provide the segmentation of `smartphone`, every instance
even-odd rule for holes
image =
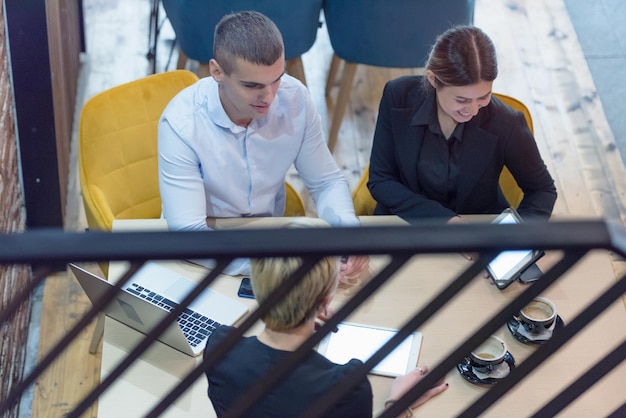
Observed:
[[[319,344],[317,351],[333,362],[339,364],[344,364],[353,358],[366,361],[395,334],[398,330],[366,325],[343,322],[338,325],[338,331],[327,335]],[[419,356],[423,334],[415,332],[408,337],[392,352],[369,372],[373,374],[392,377],[403,375],[415,369]]]
[[[249,277],[245,277],[243,278],[242,278],[238,292],[238,296],[244,298],[249,298],[253,299],[255,298]]]

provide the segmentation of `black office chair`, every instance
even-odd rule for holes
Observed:
[[[297,5],[291,0],[163,0],[163,6],[174,30],[179,49],[185,56],[199,62],[198,76],[208,76],[208,62],[212,58],[214,30],[215,26],[224,15],[234,12],[246,10],[253,10],[262,13],[272,19],[281,32],[284,40],[287,72],[306,84],[303,65],[300,57],[311,48],[316,39],[317,31],[320,26],[320,16],[323,0],[298,0]],[[183,67],[186,63],[179,59],[178,67]]]
[[[329,36],[334,53],[326,85],[327,96],[333,84],[341,60],[345,61],[338,95],[333,114],[329,136],[329,149],[333,150],[349,98],[357,64],[396,68],[416,68],[423,67],[428,53],[437,36],[452,26],[460,24],[473,24],[474,0],[449,0],[427,1],[405,0],[325,0],[323,8]]]

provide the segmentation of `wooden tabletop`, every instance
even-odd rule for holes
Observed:
[[[487,410],[485,416],[527,417],[626,338],[626,311],[622,300],[618,299],[609,309],[497,403]],[[353,322],[396,328],[443,289],[466,267],[468,262],[458,254],[418,255],[347,319]],[[200,361],[185,355],[157,342],[99,399],[99,417],[136,416],[143,416]],[[470,283],[465,291],[439,312],[419,330],[424,336],[419,363],[434,367],[482,324],[525,288],[517,282],[501,292],[480,275]],[[612,283],[615,279],[607,251],[599,250],[590,253],[542,295],[555,302],[559,315],[566,324]],[[605,416],[626,400],[623,383],[626,379],[626,364],[622,364],[568,407],[562,416]],[[492,386],[473,384],[465,380],[455,368],[447,374],[448,390],[421,407],[419,413],[424,416],[455,416]],[[102,359],[102,372],[104,377],[141,338],[141,334],[107,318]],[[165,413],[165,417],[207,417],[214,413],[207,395],[207,380],[203,377]],[[504,324],[497,333],[505,342],[518,365],[535,350],[537,346],[520,343],[512,335]],[[380,413],[393,379],[370,375],[374,390],[374,414]],[[211,287],[235,299],[240,278],[224,275]],[[188,262],[176,261],[163,263],[193,279],[201,277],[205,270]],[[340,289],[333,303],[337,310],[358,287]],[[560,257],[558,252],[551,252],[539,261],[544,269]],[[370,271],[375,272],[386,263],[386,257],[376,257],[371,260]],[[115,277],[125,266],[121,264],[111,265],[110,276]],[[256,305],[254,300],[239,299],[253,309]],[[393,218],[380,218],[385,222],[396,223]],[[362,283],[368,279],[367,274],[360,278]],[[251,332],[258,332],[260,324]]]

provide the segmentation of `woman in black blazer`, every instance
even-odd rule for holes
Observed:
[[[448,222],[463,222],[462,214],[497,214],[509,206],[499,186],[499,176],[504,166],[508,168],[525,195],[517,210],[523,218],[549,218],[556,199],[556,189],[523,116],[491,95],[493,80],[498,76],[495,49],[489,37],[479,28],[467,26],[456,26],[439,36],[428,58],[425,76],[404,76],[387,83],[381,100],[371,156],[368,187],[377,204],[375,214],[395,214],[410,222],[435,219]]]

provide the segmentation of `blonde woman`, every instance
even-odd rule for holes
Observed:
[[[218,365],[206,371],[209,384],[208,394],[218,416],[224,414],[246,390],[265,377],[274,366],[295,350],[315,332],[315,321],[327,312],[336,290],[338,281],[338,262],[333,256],[321,260],[288,295],[263,317],[265,328],[257,337],[243,338]],[[315,351],[311,351],[310,355],[283,381],[251,410],[248,416],[263,417],[296,417],[362,362],[354,359],[343,365],[333,363]],[[270,258],[251,260],[251,282],[256,299],[261,303],[301,265],[302,260],[298,258]],[[338,402],[327,416],[340,417],[372,417],[372,390],[368,380],[365,376],[353,389]],[[397,378],[391,389],[390,402],[399,398],[428,371],[427,367],[421,366],[413,372]],[[219,344],[233,328],[222,326],[214,332],[208,342],[205,353]],[[422,404],[432,397],[446,389],[447,384],[440,384],[430,390],[413,404],[412,408]]]

